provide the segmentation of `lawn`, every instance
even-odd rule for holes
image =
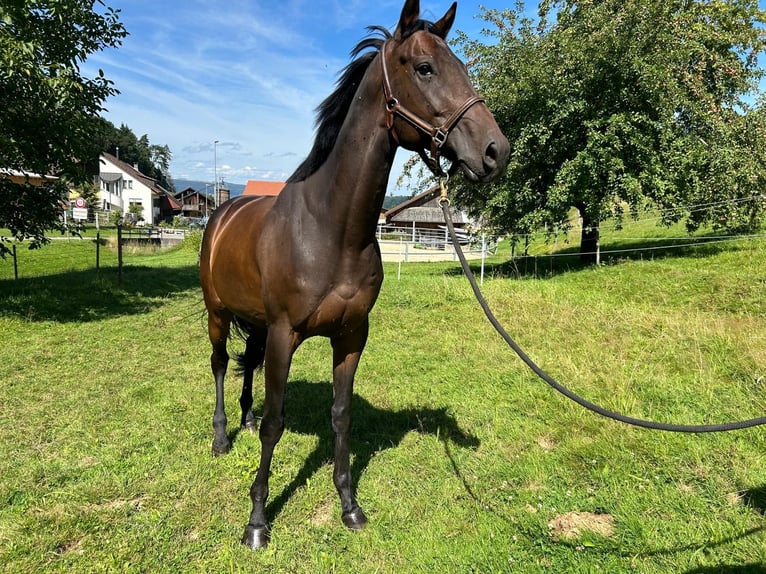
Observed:
[[[714,435],[680,435],[636,429],[592,415],[550,390],[517,359],[487,323],[456,263],[417,263],[386,266],[387,278],[371,319],[371,336],[356,379],[352,471],[370,526],[355,534],[344,529],[332,480],[331,357],[327,340],[309,339],[296,354],[287,389],[286,430],[272,464],[270,514],[273,519],[272,543],[266,551],[252,552],[238,543],[249,512],[248,489],[256,471],[260,447],[256,435],[237,433],[239,381],[230,373],[226,393],[233,447],[227,457],[210,456],[214,392],[194,248],[129,253],[120,282],[111,249],[105,246],[99,272],[89,263],[94,244],[89,240],[58,241],[37,251],[18,250],[24,262],[17,282],[10,261],[0,261],[0,391],[0,571],[17,572],[514,572],[766,573],[766,434],[762,428]],[[568,259],[542,259],[536,275],[510,263],[507,242],[487,264],[483,292],[510,333],[545,370],[591,400],[630,415],[689,424],[757,417],[766,413],[766,242],[750,239],[663,251],[616,254],[600,267],[579,269]],[[604,234],[603,249],[636,244],[625,231]],[[530,252],[545,255],[554,247],[538,243]],[[254,404],[258,412],[264,396],[258,385]]]

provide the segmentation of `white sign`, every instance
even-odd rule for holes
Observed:
[[[72,214],[74,219],[83,220],[87,220],[88,216],[88,209],[86,208],[78,208],[76,207],[72,209]]]

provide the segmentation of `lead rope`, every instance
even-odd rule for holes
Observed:
[[[490,323],[512,349],[530,369],[554,389],[576,403],[593,412],[608,418],[634,426],[656,430],[685,433],[705,433],[738,430],[766,424],[766,417],[762,417],[733,422],[717,424],[688,425],[665,423],[645,420],[628,416],[608,410],[581,397],[558,382],[535,363],[510,336],[496,318],[481,293],[480,289],[463,253],[455,233],[450,211],[450,202],[447,195],[447,187],[445,179],[440,178],[441,195],[439,200],[454,248],[457,253],[463,270],[470,284],[476,298]]]

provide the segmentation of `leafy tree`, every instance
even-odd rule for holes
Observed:
[[[764,50],[766,13],[758,9],[756,0],[566,0],[540,3],[538,20],[523,17],[523,3],[514,10],[485,10],[483,17],[490,25],[484,32],[485,40],[471,40],[463,34],[458,41],[471,66],[474,78],[512,146],[512,155],[505,179],[480,189],[458,186],[458,200],[489,216],[494,224],[507,231],[528,233],[545,223],[551,228],[565,221],[572,205],[578,209],[584,222],[580,248],[592,262],[598,249],[598,224],[611,216],[620,221],[626,208],[635,216],[650,203],[663,209],[665,223],[685,220],[690,230],[706,222],[730,229],[744,229],[760,223],[764,207],[764,139],[766,115],[762,103],[752,103],[762,71],[757,66],[757,55]],[[705,203],[704,211],[686,207]]]
[[[118,210],[115,210],[110,213],[109,220],[110,225],[117,226],[124,224],[124,217],[122,212]]]
[[[143,220],[143,206],[139,203],[130,203],[128,212],[131,217],[131,222],[136,223]]]
[[[170,148],[166,145],[151,144],[148,135],[144,134],[139,138],[127,125],[123,124],[118,128],[105,118],[100,118],[98,129],[96,136],[101,150],[119,157],[119,159],[131,165],[136,165],[141,173],[153,178],[164,188],[170,191],[176,191],[169,171],[169,167],[172,156]]]
[[[87,167],[97,160],[99,150],[93,135],[103,102],[117,91],[101,70],[93,79],[81,74],[81,64],[93,53],[108,47],[118,47],[127,33],[118,18],[118,12],[98,1],[99,8],[94,10],[94,0],[14,0],[0,4],[0,124],[0,206],[0,228],[9,228],[11,236],[19,240],[30,239],[32,248],[45,242],[44,232],[49,229],[65,230],[61,216],[61,204],[67,197],[67,185],[83,183],[88,179]],[[11,171],[57,176],[48,186],[36,187],[28,181],[16,183],[6,176]],[[0,242],[0,255],[7,253],[7,246]]]

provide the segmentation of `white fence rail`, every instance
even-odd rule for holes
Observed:
[[[426,229],[383,226],[379,226],[377,234],[383,260],[397,262],[440,261],[459,261],[447,229]],[[463,230],[456,230],[456,234],[461,245],[462,250],[468,259],[477,259],[482,258],[495,253],[497,246],[497,238],[480,232],[473,234]]]

